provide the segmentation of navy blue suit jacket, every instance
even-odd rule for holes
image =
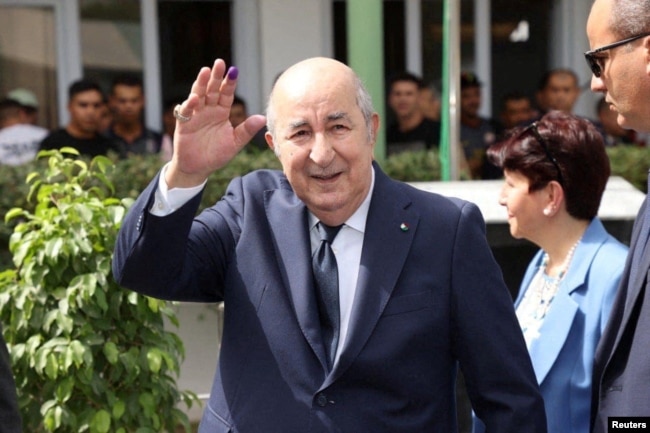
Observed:
[[[201,197],[196,197],[172,214],[161,218],[148,213],[158,180],[154,180],[130,209],[119,235],[113,266],[115,277],[124,286],[158,298],[188,301],[225,302],[224,330],[219,361],[210,397],[199,432],[391,432],[456,432],[454,388],[457,361],[464,373],[473,407],[492,432],[545,432],[544,406],[508,292],[486,241],[484,222],[475,204],[424,192],[387,178],[375,164],[376,179],[367,220],[356,295],[346,344],[334,369],[329,373],[319,327],[310,266],[310,246],[305,205],[297,198],[284,175],[277,171],[257,171],[232,181],[224,198],[194,219]]]
[[[639,263],[638,272],[631,276],[632,262],[636,253],[637,244],[648,242],[641,234],[645,213],[649,211],[647,196],[635,221],[630,248],[622,278],[610,317],[596,351],[594,363],[592,393],[592,432],[603,433],[608,431],[608,417],[617,416],[650,416],[650,292],[647,287],[650,276],[650,248],[646,248]]]

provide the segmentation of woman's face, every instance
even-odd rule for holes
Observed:
[[[538,190],[529,192],[530,180],[518,171],[504,170],[504,183],[501,190],[499,200],[499,204],[506,207],[510,232],[513,237],[518,239],[523,238],[531,241],[537,244],[536,240],[542,234],[545,221],[549,218],[544,215],[544,209],[548,202],[545,198],[545,189]]]

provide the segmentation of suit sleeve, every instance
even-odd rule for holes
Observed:
[[[546,420],[544,406],[524,340],[514,310],[511,297],[503,279],[501,271],[492,254],[485,235],[485,224],[478,208],[473,203],[465,203],[462,207],[453,252],[452,299],[452,311],[455,349],[475,414],[482,420],[488,433],[537,433],[546,432]]]
[[[600,306],[599,338],[603,334],[611,312],[622,277],[625,266],[628,249],[614,240],[610,240],[609,242],[605,243],[595,258],[590,268],[601,271],[590,273],[589,287],[602,287],[602,294]]]
[[[162,217],[151,214],[149,210],[153,202],[158,182],[157,176],[143,192],[129,210],[120,229],[113,257],[113,273],[116,281],[124,287],[154,297],[167,300],[205,302],[217,302],[222,300],[224,277],[229,254],[234,247],[233,227],[237,224],[224,215],[239,214],[228,210],[239,200],[222,200],[216,205],[204,211],[199,217],[195,217],[201,198],[200,193],[173,213]],[[234,180],[228,194],[236,194],[241,183]]]

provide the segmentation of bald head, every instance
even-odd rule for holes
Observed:
[[[333,59],[322,57],[314,57],[296,63],[283,72],[276,81],[270,95],[267,107],[267,128],[270,134],[274,136],[277,117],[277,100],[287,98],[292,100],[300,98],[306,102],[316,103],[320,102],[315,99],[304,97],[311,94],[318,95],[321,100],[324,96],[320,91],[325,86],[333,92],[343,92],[356,98],[356,102],[362,113],[371,139],[372,132],[371,121],[374,110],[370,96],[357,74],[349,67],[343,63]]]
[[[352,69],[343,63],[333,59],[322,57],[314,57],[299,62],[291,66],[282,73],[276,81],[274,89],[280,89],[287,91],[293,88],[301,88],[309,87],[314,81],[336,79],[334,80],[350,83],[356,75]]]

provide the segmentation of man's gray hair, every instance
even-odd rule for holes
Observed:
[[[372,116],[375,111],[373,106],[372,99],[361,79],[354,73],[354,86],[356,90],[356,102],[363,115],[367,130],[367,136],[369,141],[373,140]],[[276,115],[273,96],[275,89],[274,85],[269,97],[266,110],[267,126],[268,132],[273,136],[275,136],[275,127]],[[276,155],[277,153],[277,146],[276,148]]]
[[[612,5],[612,13],[610,19],[610,27],[614,34],[621,39],[639,35],[650,31],[650,0],[613,0]]]

